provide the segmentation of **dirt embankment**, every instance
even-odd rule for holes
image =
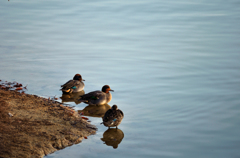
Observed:
[[[53,100],[40,97],[11,90],[4,90],[0,89],[0,141],[1,139],[0,148],[0,157],[13,157],[22,158],[35,157],[42,157],[48,154],[71,145],[76,144],[80,142],[85,138],[90,135],[96,133],[96,127],[92,125],[80,116],[76,111],[69,107],[64,106],[60,103]]]

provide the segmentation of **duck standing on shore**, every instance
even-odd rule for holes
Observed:
[[[102,87],[102,91],[94,91],[86,94],[80,97],[79,101],[85,102],[86,104],[93,105],[101,105],[109,103],[111,101],[112,97],[111,93],[108,91],[113,91],[113,92],[115,91],[111,89],[109,85],[105,85]]]
[[[116,125],[116,128],[118,128],[117,126],[120,124],[124,116],[123,112],[119,109],[118,109],[117,105],[113,105],[111,109],[110,109],[105,113],[104,117],[102,117],[103,122],[100,124],[104,124],[105,126],[110,128],[111,127],[115,127]]]
[[[70,79],[69,81],[62,85],[61,84],[62,89],[59,89],[64,93],[72,93],[79,92],[83,90],[85,85],[84,85],[83,81],[86,81],[84,80],[83,80],[81,75],[80,74],[76,74],[71,81]]]

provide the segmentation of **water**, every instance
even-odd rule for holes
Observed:
[[[119,128],[125,135],[116,149],[103,143],[101,139],[107,128],[100,125],[102,118],[94,117],[89,117],[93,124],[98,127],[97,134],[90,137],[79,144],[64,149],[45,157],[49,158],[108,157],[180,157],[233,158],[240,157],[239,149],[240,145],[240,87],[240,61],[240,39],[240,3],[236,0],[225,1],[221,0],[217,1],[195,0],[191,1],[181,0],[164,1],[160,0],[138,1],[86,1],[82,0],[62,1],[27,1],[1,0],[0,5],[0,72],[2,80],[17,81],[25,85],[28,84],[28,93],[48,97],[61,97],[60,85],[72,78],[74,74],[80,73],[85,80],[85,92],[100,90],[103,85],[108,84],[116,91],[112,93],[113,98],[109,105],[117,104],[125,116]],[[84,109],[87,105],[71,103],[77,111]]]

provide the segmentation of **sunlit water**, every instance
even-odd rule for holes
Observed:
[[[98,128],[97,134],[89,137],[79,144],[64,149],[47,156],[47,158],[112,157],[173,157],[194,158],[199,157],[210,158],[235,158],[240,157],[240,61],[240,2],[236,0],[225,1],[221,0],[217,1],[197,0],[190,1],[180,0],[162,1],[164,0],[132,1],[86,1],[82,0],[62,1],[52,1],[0,0],[0,79],[10,81],[17,81],[28,87],[27,93],[48,97],[61,97],[60,85],[72,78],[76,73],[80,73],[85,80],[85,92],[100,90],[103,85],[107,84],[116,91],[112,93],[113,98],[109,105],[117,104],[125,116],[119,128],[123,133],[123,137],[115,150],[112,146],[107,146],[101,139],[107,128],[100,124],[102,120],[98,117],[88,117]],[[83,103],[79,104],[68,102],[78,110],[84,109],[87,105]]]

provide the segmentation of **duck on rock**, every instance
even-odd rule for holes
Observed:
[[[63,88],[61,89],[60,90],[64,93],[70,93],[79,92],[83,90],[85,85],[84,85],[83,81],[86,81],[84,80],[83,80],[81,75],[80,74],[76,74],[73,78],[74,79],[70,80],[64,84],[60,86]]]
[[[111,93],[108,91],[113,91],[113,92],[115,91],[111,89],[109,85],[105,85],[102,87],[102,91],[94,91],[86,94],[80,97],[79,101],[85,102],[86,104],[93,105],[101,105],[109,103],[111,101],[112,97]]]
[[[119,109],[118,109],[117,105],[113,105],[111,109],[108,110],[102,118],[103,122],[100,124],[104,124],[105,126],[111,128],[109,127],[114,127],[118,128],[117,126],[120,124],[124,116],[123,112]]]

